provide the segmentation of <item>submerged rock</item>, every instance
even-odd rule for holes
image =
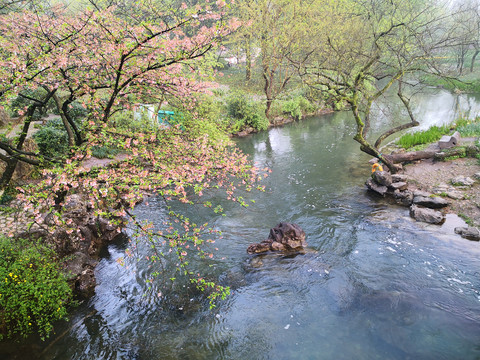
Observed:
[[[413,202],[414,195],[411,191],[407,190],[403,191],[397,190],[393,193],[394,199],[395,197],[396,202],[404,206],[410,206]]]

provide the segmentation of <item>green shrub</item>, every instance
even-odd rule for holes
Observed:
[[[295,99],[292,99],[282,104],[282,111],[284,114],[288,114],[294,118],[298,120],[302,118],[303,114],[301,109],[298,103]]]
[[[309,100],[304,97],[300,95],[293,98],[283,103],[282,108],[282,113],[291,115],[294,118],[298,120],[302,118],[305,114],[312,113],[316,108],[311,104]]]
[[[262,105],[259,103],[257,103],[247,97],[244,93],[240,92],[234,92],[227,100],[227,112],[230,117],[237,123],[238,122],[234,120],[242,120],[245,126],[250,126],[257,130],[265,130],[268,128],[269,122],[264,113]]]
[[[76,124],[81,124],[81,121],[87,117],[88,115],[88,110],[81,104],[75,101],[71,103],[69,107],[68,114],[73,120]]]
[[[110,123],[115,127],[121,130],[134,133],[137,132],[143,132],[149,130],[154,130],[158,128],[158,123],[152,120],[146,111],[138,116],[134,116],[134,112],[131,110],[123,110],[115,113],[112,117]]]
[[[53,328],[53,322],[66,318],[67,314],[66,306],[72,298],[72,292],[65,278],[59,271],[58,265],[51,250],[45,246],[34,244],[21,240],[14,240],[0,237],[0,337],[26,336],[31,333],[38,332],[42,339],[49,336]]]
[[[397,140],[397,144],[402,147],[406,149],[412,148],[417,145],[426,144],[432,143],[437,141],[444,135],[450,132],[450,126],[433,126],[427,130],[405,134]]]
[[[219,95],[215,95],[198,94],[196,98],[195,107],[192,109],[184,106],[184,104],[178,104],[174,111],[176,112],[180,111],[183,115],[182,124],[187,131],[194,136],[202,136],[206,134],[214,141],[227,140],[226,130],[228,126],[228,122],[223,115],[224,107]]]
[[[41,154],[46,157],[51,158],[56,158],[61,157],[67,154],[69,148],[68,141],[68,135],[65,129],[63,124],[60,119],[53,119],[48,121],[46,125],[44,126],[33,135],[33,137],[38,147]]]
[[[8,204],[13,200],[14,200],[16,196],[18,191],[13,187],[6,187],[8,188],[4,189],[0,196],[0,205],[4,205]]]

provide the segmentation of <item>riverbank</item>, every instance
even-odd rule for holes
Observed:
[[[447,161],[435,161],[431,159],[420,160],[404,166],[404,173],[417,188],[445,198],[451,203],[445,210],[446,213],[452,213],[456,214],[465,220],[469,225],[479,227],[480,225],[480,182],[478,176],[480,173],[480,164],[478,159],[472,158],[460,158]],[[454,182],[459,176],[476,180],[472,185],[464,185]]]
[[[468,226],[455,228],[455,232],[470,240],[480,240],[480,181],[480,163],[478,141],[476,137],[462,138],[457,131],[453,136],[443,136],[439,142],[429,144],[426,150],[404,153],[404,150],[394,150],[389,156],[396,159],[401,164],[399,174],[392,175],[387,171],[373,167],[375,171],[366,183],[367,188],[383,196],[387,196],[393,199],[398,203],[410,207],[410,216],[418,221],[441,225],[445,220],[447,214],[454,214],[463,219]]]
[[[252,127],[248,127],[241,131],[231,134],[232,137],[244,137],[257,132],[262,131],[267,131],[272,128],[279,127],[283,126],[290,123],[303,120],[308,117],[315,116],[320,116],[330,114],[334,112],[335,110],[328,108],[324,108],[319,110],[314,113],[310,113],[302,116],[302,118],[298,119],[292,116],[279,116],[275,117],[266,130],[259,130]]]

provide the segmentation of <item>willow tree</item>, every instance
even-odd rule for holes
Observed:
[[[453,29],[448,28],[450,14],[446,13],[446,8],[437,1],[419,1],[377,0],[371,1],[345,0],[334,2],[320,2],[316,10],[324,16],[310,31],[311,38],[304,48],[304,56],[298,58],[294,61],[302,76],[309,85],[321,91],[325,91],[337,101],[347,104],[353,114],[356,125],[355,140],[360,143],[361,150],[382,160],[392,172],[396,171],[393,159],[381,153],[379,149],[383,141],[391,135],[419,124],[410,108],[410,100],[404,95],[403,88],[407,85],[406,78],[412,80],[420,74],[431,73],[439,75],[442,67],[436,60],[457,43]],[[386,131],[373,142],[369,138],[372,104],[394,86],[398,89],[397,94],[406,110],[408,121]]]

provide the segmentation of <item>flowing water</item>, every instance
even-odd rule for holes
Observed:
[[[369,174],[368,157],[360,153],[357,144],[352,140],[353,124],[349,113],[337,113],[288,125],[238,140],[238,145],[258,163],[270,166],[273,172],[264,182],[266,192],[254,194],[257,203],[245,209],[224,202],[226,216],[219,216],[200,208],[186,209],[189,216],[197,221],[207,221],[223,231],[223,239],[217,241],[216,259],[202,269],[233,289],[231,296],[211,310],[201,296],[179,285],[174,293],[157,287],[154,293],[144,294],[147,269],[144,262],[133,262],[121,267],[116,260],[123,257],[127,241],[119,241],[108,248],[97,269],[98,284],[95,296],[75,310],[69,323],[58,324],[54,337],[42,344],[31,339],[20,351],[2,350],[14,358],[64,359],[480,359],[480,245],[463,239],[453,234],[452,226],[437,227],[418,224],[410,219],[406,208],[393,206],[366,192],[363,183]],[[298,223],[307,234],[308,249],[307,254],[287,257],[273,254],[253,257],[246,254],[247,245],[267,238],[269,229],[281,221]],[[425,124],[452,121],[458,109],[473,116],[478,109],[478,100],[472,97],[454,97],[445,91],[421,96],[423,106],[415,110]],[[165,214],[160,200],[153,198],[137,209],[137,216],[160,223]],[[376,112],[377,133],[399,115],[395,109],[380,105]],[[148,247],[140,246],[138,252],[148,254]]]

